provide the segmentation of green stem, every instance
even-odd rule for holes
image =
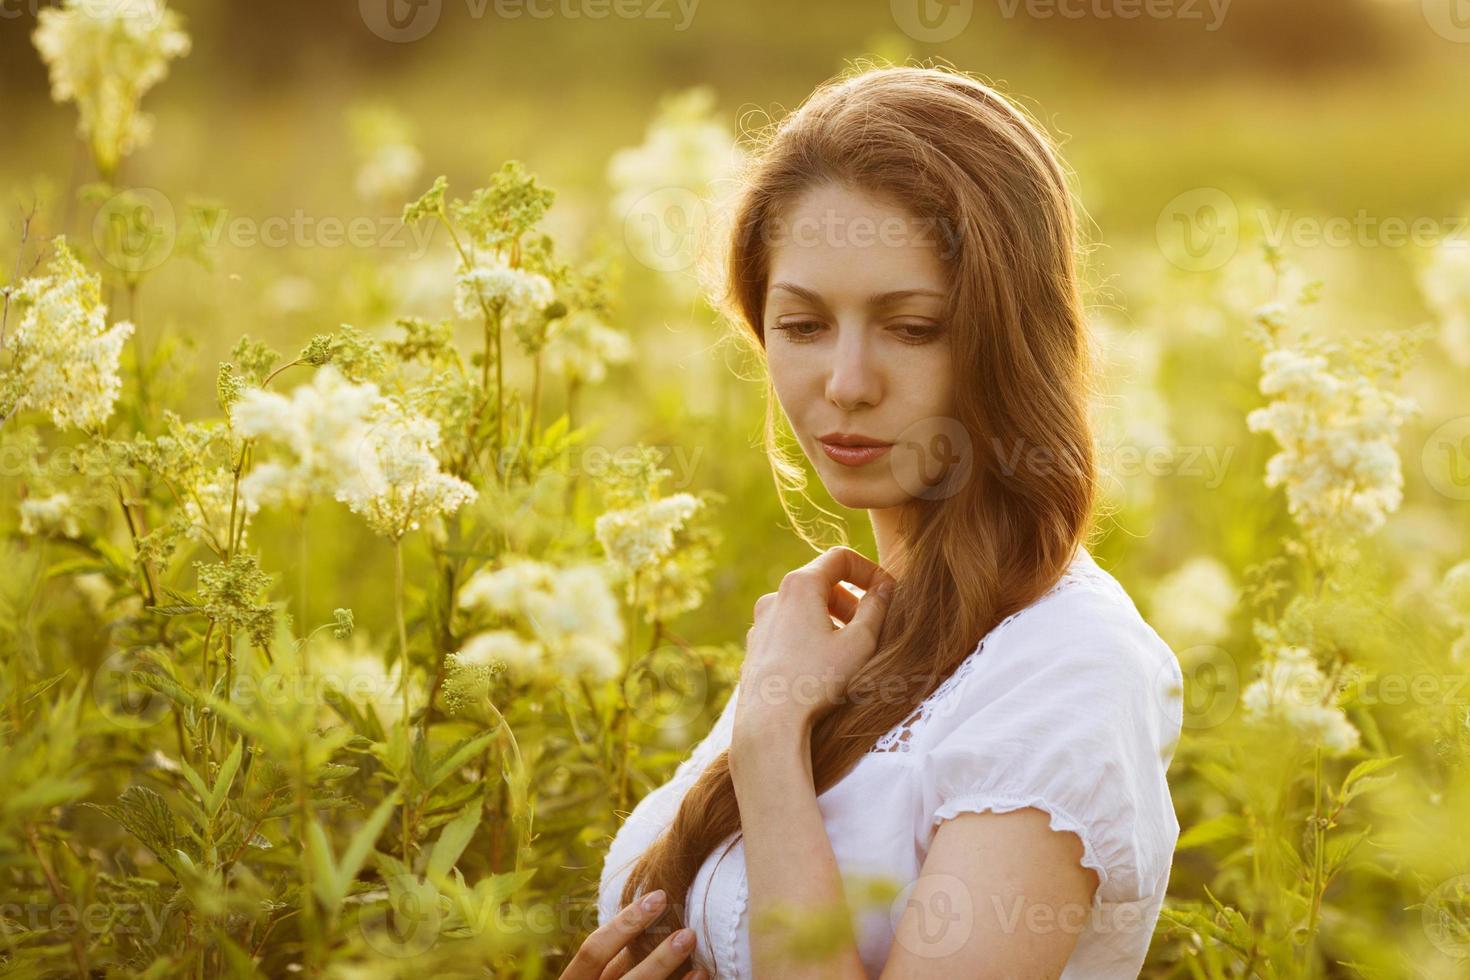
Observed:
[[[404,739],[411,738],[411,720],[408,695],[410,670],[404,608],[404,575],[401,537],[395,537],[394,542],[395,570],[395,613],[399,645],[400,693],[402,704],[401,719]],[[401,828],[402,860],[407,864],[410,860],[410,801],[406,793],[401,811]]]
[[[306,519],[306,508],[304,504],[300,511],[300,519],[298,531],[298,614],[300,623],[304,625],[309,621],[307,604],[308,600],[308,561],[309,557],[308,534],[308,525]],[[303,669],[307,666],[304,658]],[[306,657],[305,650],[302,658]]]
[[[1322,750],[1319,744],[1314,750],[1314,803],[1312,820],[1314,845],[1312,889],[1312,902],[1309,918],[1307,952],[1313,947],[1319,914],[1322,890],[1323,862],[1323,852],[1325,841],[1324,821],[1322,817]]]

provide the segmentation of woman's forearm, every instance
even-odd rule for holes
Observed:
[[[808,967],[789,959],[789,934],[786,929],[761,930],[761,913],[783,906],[802,915],[832,915],[845,932],[851,923],[836,859],[817,803],[810,764],[809,725],[780,723],[765,725],[736,737],[731,746],[729,761],[741,819],[749,892],[753,967],[756,980],[787,978],[835,980],[867,980],[854,942],[849,938]]]

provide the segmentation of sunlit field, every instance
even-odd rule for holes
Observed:
[[[1184,729],[1168,773],[1182,835],[1143,976],[1161,978],[1470,978],[1470,26],[1452,0],[1346,2],[1070,3],[919,4],[724,2],[511,5],[71,0],[0,5],[0,285],[0,976],[557,978],[597,922],[598,870],[620,823],[709,730],[738,676],[754,600],[830,544],[875,553],[867,515],[836,506],[810,472],[805,493],[781,492],[762,444],[767,394],[759,365],[712,304],[723,216],[754,131],[796,105],[821,81],[858,64],[946,63],[1008,91],[1060,140],[1085,217],[1087,303],[1098,373],[1095,419],[1104,478],[1093,551],[1180,659]],[[902,881],[853,896],[898,913]],[[791,930],[815,949],[841,922]]]

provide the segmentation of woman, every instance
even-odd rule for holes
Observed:
[[[1137,977],[1167,884],[1178,828],[1165,775],[1182,722],[1177,659],[1086,547],[1096,494],[1086,330],[1078,286],[1076,214],[1054,148],[1024,114],[991,88],[950,69],[886,66],[830,81],[768,134],[738,197],[728,255],[727,310],[765,360],[772,389],[801,447],[838,503],[867,510],[876,534],[878,565],[843,547],[825,552],[758,600],[739,681],[710,733],[667,783],[640,801],[614,839],[601,876],[599,924],[564,977]],[[824,960],[794,958],[791,929],[762,927],[768,910],[817,916],[831,909],[854,929],[824,933]],[[899,885],[898,899],[859,909],[856,886],[877,876]],[[766,438],[779,481],[800,471],[777,454],[769,400]]]

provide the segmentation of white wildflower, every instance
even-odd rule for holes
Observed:
[[[77,133],[88,142],[98,167],[105,177],[113,173],[121,158],[148,140],[152,120],[138,108],[143,95],[167,75],[169,61],[188,53],[191,43],[176,12],[166,9],[161,0],[64,0],[59,7],[44,7],[37,15],[38,25],[31,38],[49,68],[52,98],[57,102],[76,101],[80,115]]]
[[[493,672],[503,669],[520,678],[535,675],[545,664],[545,652],[540,643],[524,638],[512,630],[493,630],[479,633],[469,638],[459,652],[450,655],[450,669],[469,669],[486,668]]]
[[[494,252],[478,257],[473,266],[460,265],[456,274],[455,311],[464,319],[481,320],[485,315],[485,309],[500,312],[503,322],[509,325],[534,323],[536,319],[556,298],[553,284],[542,274],[512,267]]]
[[[1230,617],[1238,602],[1239,595],[1228,569],[1214,557],[1202,555],[1190,559],[1161,579],[1156,586],[1152,596],[1150,622],[1167,641],[1177,649],[1217,643],[1228,634]]]
[[[1274,398],[1267,406],[1253,410],[1246,419],[1250,430],[1271,432],[1282,449],[1267,462],[1266,486],[1285,485],[1290,513],[1310,536],[1319,541],[1374,533],[1401,503],[1403,479],[1395,443],[1401,425],[1418,410],[1414,402],[1379,388],[1365,376],[1333,373],[1325,357],[1285,348],[1269,351],[1262,360],[1261,392]]]
[[[24,535],[55,533],[71,538],[80,537],[81,529],[75,503],[70,493],[58,492],[45,497],[30,497],[20,501],[20,532]]]
[[[461,605],[468,609],[483,609],[502,614],[514,614],[524,608],[533,593],[550,589],[555,576],[555,567],[545,563],[527,560],[516,560],[497,570],[481,570],[462,586],[459,595]]]
[[[571,676],[589,675],[601,681],[615,676],[622,665],[618,652],[625,634],[618,604],[603,567],[589,563],[559,568],[543,562],[521,559],[494,570],[480,570],[460,589],[460,603],[467,610],[485,610],[523,625],[539,644],[542,653],[541,670]],[[529,667],[529,653],[522,657],[522,666]],[[500,637],[492,642],[509,643],[508,638]]]
[[[1440,596],[1453,618],[1470,626],[1470,559],[1457,564],[1447,571],[1440,587]]]
[[[674,545],[674,535],[703,504],[698,498],[688,493],[680,493],[630,508],[608,511],[598,517],[595,523],[596,534],[608,557],[627,573],[633,575],[657,562],[671,551]]]
[[[1310,650],[1304,647],[1283,647],[1261,665],[1260,676],[1247,687],[1242,696],[1247,721],[1259,725],[1279,723],[1299,733],[1310,746],[1320,744],[1328,754],[1342,754],[1355,748],[1359,742],[1359,733],[1335,703],[1335,694],[1317,665]]]
[[[633,357],[633,346],[627,335],[602,323],[596,316],[585,310],[575,310],[552,335],[545,347],[545,363],[548,370],[561,374],[573,381],[595,384],[605,380],[607,365],[625,363]]]
[[[335,496],[367,520],[374,531],[396,540],[427,521],[452,512],[476,498],[476,491],[469,483],[441,471],[434,451],[441,439],[436,421],[408,411],[398,400],[389,398],[378,402],[350,469],[343,474]]]
[[[628,245],[645,265],[670,274],[687,270],[705,253],[704,243],[715,239],[721,208],[736,185],[732,179],[740,169],[744,154],[730,129],[714,116],[715,92],[706,85],[665,97],[640,146],[621,149],[610,158],[606,175],[614,193],[609,203],[614,219],[622,225]],[[684,295],[696,285],[691,277],[679,275],[668,280]]]
[[[317,370],[310,383],[299,386],[288,396],[256,389],[247,390],[230,408],[231,424],[239,434],[283,445],[294,458],[286,462],[269,460],[256,464],[240,483],[247,508],[252,512],[264,505],[291,504],[298,507],[315,496],[334,496],[343,475],[356,467],[372,413],[382,399],[375,383],[351,384],[335,366],[326,363]]]
[[[25,279],[16,290],[15,301],[23,315],[11,340],[19,394],[13,410],[33,409],[48,413],[57,428],[94,428],[107,421],[121,392],[119,365],[123,343],[135,330],[129,321],[107,326],[107,307],[100,302],[100,278],[88,272],[67,246],[64,238],[58,236],[47,275]]]

